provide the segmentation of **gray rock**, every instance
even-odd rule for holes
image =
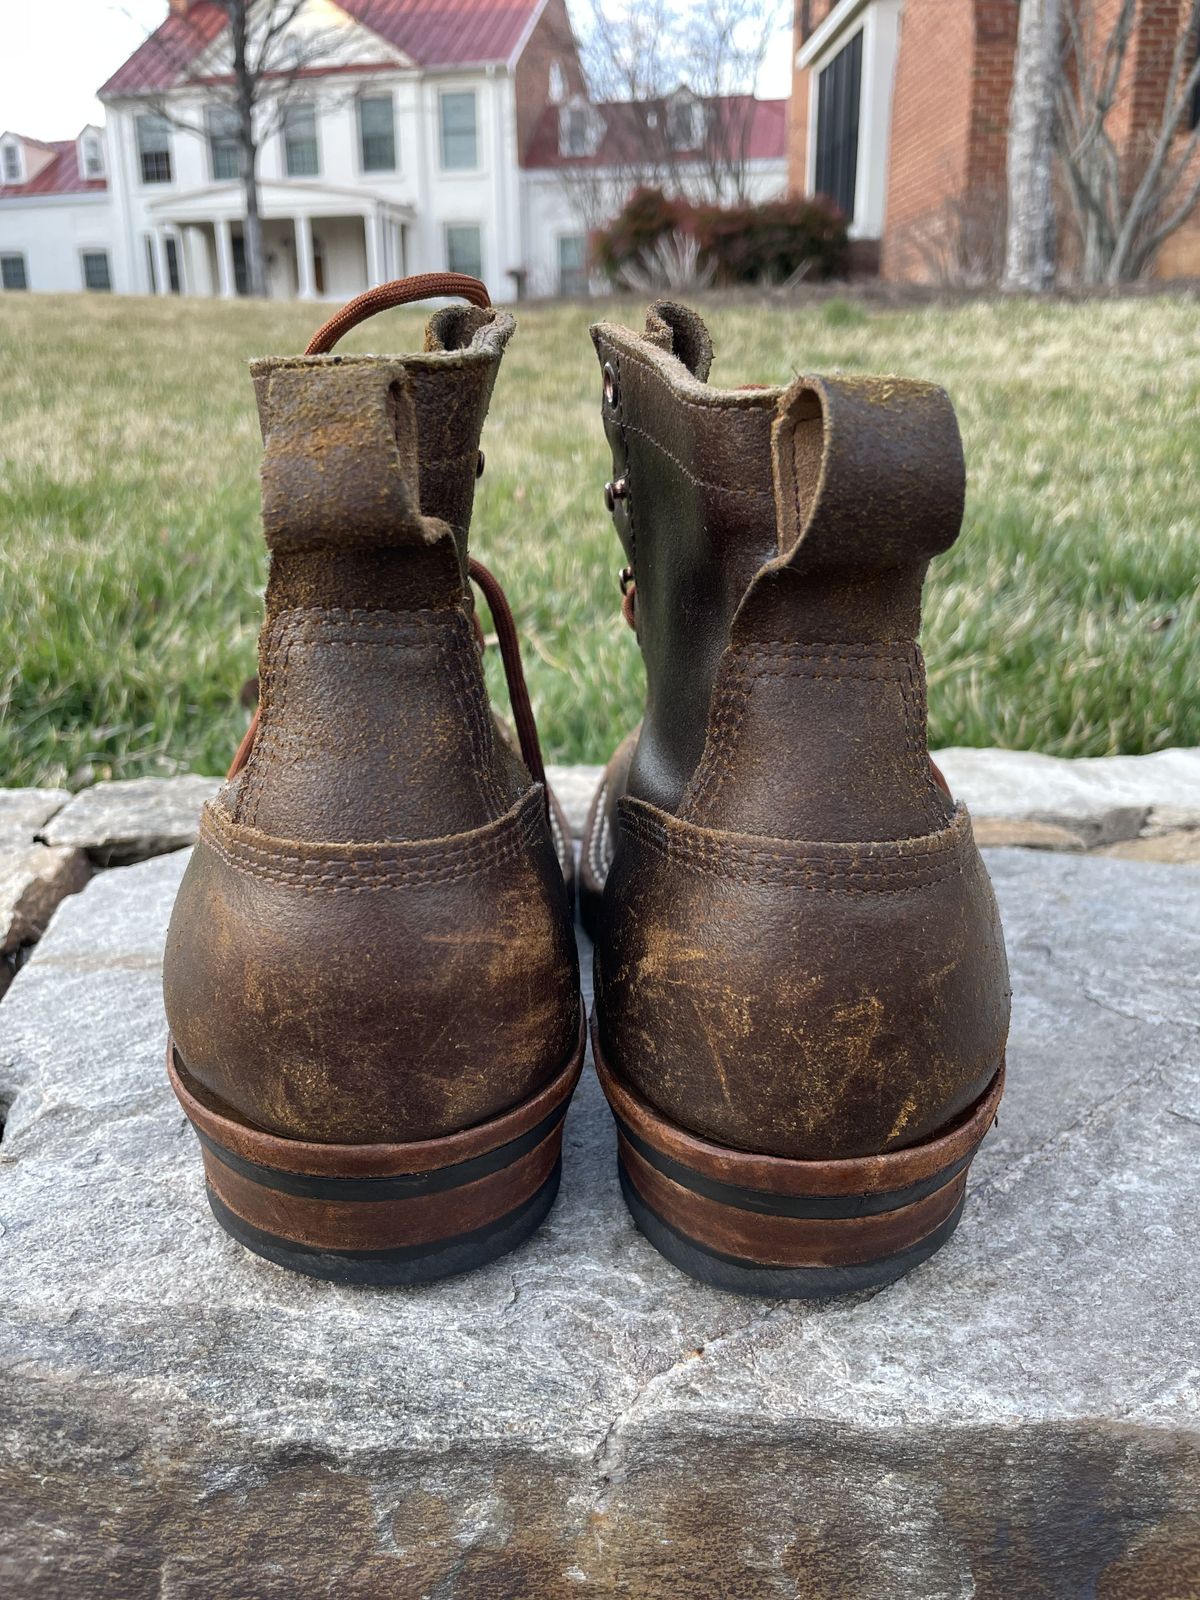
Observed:
[[[36,833],[71,799],[70,791],[63,789],[26,788],[0,789],[0,845],[33,843]]]
[[[964,1224],[941,1255],[889,1290],[822,1307],[741,1299],[695,1285],[668,1266],[635,1231],[616,1193],[613,1129],[590,1071],[569,1113],[563,1193],[545,1228],[515,1255],[476,1275],[410,1292],[353,1291],[300,1280],[247,1255],[207,1215],[196,1142],[165,1084],[158,956],[183,854],[101,875],[63,908],[0,1007],[0,1098],[10,1107],[0,1155],[0,1592],[36,1595],[439,1597],[717,1596],[866,1600],[1195,1594],[1200,1556],[1200,1316],[1195,1287],[1200,1224],[1194,1185],[1200,1153],[1200,873],[1091,857],[997,850],[989,857],[1006,921],[1016,994],[1008,1098],[976,1164]]]
[[[1095,818],[1117,808],[1147,808],[1164,805],[1200,810],[1200,748],[1176,748],[1145,756],[1121,756],[1068,760],[1032,752],[954,747],[933,753],[955,796],[965,801],[975,817]]]
[[[85,849],[93,861],[102,866],[123,865],[182,848],[195,842],[201,805],[221,787],[219,779],[193,774],[164,779],[142,779],[101,782],[75,795],[42,832],[47,843]]]
[[[1087,849],[1087,842],[1082,835],[1061,825],[1030,818],[1013,820],[998,818],[981,817],[971,819],[976,843],[981,847],[1015,847],[1044,850],[1082,852]]]
[[[1105,856],[1129,860],[1137,860],[1200,866],[1200,830],[1159,831],[1140,837],[1104,846],[1098,853]]]
[[[32,843],[26,845],[0,848],[0,953],[6,954],[40,939],[60,902],[67,896],[80,890],[91,875],[91,867],[84,852],[68,848],[54,848]]]

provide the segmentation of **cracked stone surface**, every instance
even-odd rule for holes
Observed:
[[[70,792],[63,789],[31,788],[0,789],[0,847],[32,843],[38,832],[71,798]]]
[[[42,832],[47,843],[83,849],[96,864],[103,866],[123,865],[186,847],[195,842],[201,806],[219,788],[220,779],[192,774],[166,779],[138,779],[101,782],[78,793],[55,815]]]
[[[19,846],[0,847],[0,954],[8,954],[22,945],[33,943],[41,938],[61,900],[81,889],[91,875],[90,863],[83,851],[67,848],[54,848],[32,843]]]
[[[975,1165],[965,1221],[941,1254],[892,1288],[824,1306],[740,1299],[691,1283],[636,1234],[616,1191],[612,1126],[590,1071],[569,1113],[562,1196],[542,1232],[506,1261],[464,1279],[404,1292],[341,1289],[293,1277],[241,1251],[208,1216],[196,1143],[165,1083],[158,958],[182,853],[102,874],[64,907],[0,1006],[0,1105],[9,1108],[0,1155],[0,1592],[48,1596],[420,1596],[435,1600],[610,1595],[810,1600],[1035,1600],[1039,1597],[1181,1600],[1200,1591],[1200,1209],[1200,872],[1139,862],[1001,849],[988,853],[1009,937],[1016,998],[1007,1097]]]

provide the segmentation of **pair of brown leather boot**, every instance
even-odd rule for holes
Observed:
[[[940,389],[894,379],[800,379],[785,390],[709,388],[710,337],[694,312],[660,302],[640,335],[605,323],[594,329],[615,476],[605,492],[626,556],[626,607],[647,664],[647,715],[609,764],[583,839],[578,899],[595,944],[594,1060],[619,1126],[620,1180],[636,1223],[668,1259],[711,1284],[775,1295],[819,1295],[885,1283],[934,1252],[959,1220],[968,1164],[994,1116],[1002,1085],[1009,996],[1001,929],[968,820],[928,760],[918,618],[924,568],[958,534],[964,466],[952,408]],[[372,290],[325,325],[303,357],[261,360],[252,367],[264,435],[263,515],[271,562],[260,651],[261,707],[226,785],[207,808],[171,921],[165,967],[170,1079],[200,1138],[212,1210],[229,1233],[270,1260],[318,1276],[369,1284],[417,1282],[484,1264],[524,1240],[550,1209],[559,1182],[562,1122],[584,1058],[568,830],[546,787],[511,619],[492,577],[469,558],[467,537],[483,419],[512,322],[473,281],[442,276]],[[422,353],[395,358],[328,354],[344,329],[383,307],[437,293],[471,301],[433,314]],[[491,715],[470,580],[488,599],[509,679],[517,740]]]

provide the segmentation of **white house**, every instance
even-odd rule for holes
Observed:
[[[595,177],[619,143],[608,130],[621,124],[621,107],[590,107],[563,0],[305,0],[288,34],[300,71],[288,86],[286,111],[260,130],[260,197],[269,292],[274,297],[346,298],[373,284],[406,273],[450,269],[485,278],[496,299],[582,291]],[[227,105],[231,66],[226,15],[212,0],[171,0],[166,20],[98,92],[107,112],[106,129],[87,128],[71,143],[49,146],[11,134],[0,135],[0,290],[112,289],[117,292],[230,296],[245,292],[244,199]],[[787,181],[784,102],[750,103],[764,108],[753,160],[755,192],[782,192]],[[625,166],[608,173],[615,211]]]

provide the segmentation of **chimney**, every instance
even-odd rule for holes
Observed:
[[[190,9],[192,0],[169,0],[169,11],[171,15],[186,16]]]

